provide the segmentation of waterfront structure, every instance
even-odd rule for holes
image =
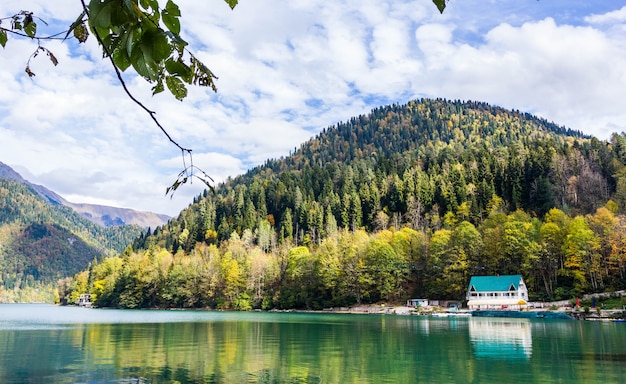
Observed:
[[[521,275],[505,275],[501,276],[472,276],[468,288],[466,298],[468,300],[467,305],[470,310],[495,309],[499,309],[518,310],[526,307],[528,299],[528,291]]]
[[[91,294],[80,294],[79,298],[78,305],[84,307],[91,307],[92,305]]]
[[[429,305],[429,300],[427,299],[408,299],[407,302],[406,306],[409,307],[428,307]]]

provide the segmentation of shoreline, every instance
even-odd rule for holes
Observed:
[[[451,317],[468,317],[474,312],[467,309],[454,310],[446,309],[439,307],[425,307],[427,308],[388,305],[361,305],[352,307],[332,307],[319,310],[305,309],[272,309],[268,310],[256,309],[240,312],[311,313],[321,313],[365,315],[369,314],[380,315],[419,316],[427,317],[447,314]],[[599,321],[617,321],[622,320],[626,321],[626,310],[614,309],[591,309],[587,311],[581,309],[577,310],[570,307],[563,307],[555,309],[535,308],[520,310],[491,310],[495,312],[502,312],[513,313],[517,312],[526,313],[538,313],[542,312],[567,315],[576,320]],[[82,306],[73,304],[43,303],[5,303],[8,304],[48,304],[58,306],[62,306],[93,309],[142,310],[183,311],[226,311],[239,312],[238,310],[230,309],[222,309],[206,307],[202,308],[125,308]],[[497,316],[502,317],[516,318],[514,316]]]

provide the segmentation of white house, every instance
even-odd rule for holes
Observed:
[[[78,304],[80,306],[87,307],[91,307],[92,305],[92,295],[90,294],[80,294]]]
[[[506,275],[502,276],[473,276],[470,281],[466,297],[468,301],[467,305],[469,309],[520,309],[526,307],[528,299],[528,291],[521,275]]]

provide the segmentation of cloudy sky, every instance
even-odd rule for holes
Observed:
[[[219,181],[242,173],[269,158],[284,156],[322,129],[385,104],[404,103],[412,99],[425,97],[483,101],[536,115],[605,140],[613,133],[626,131],[626,0],[451,0],[442,16],[430,0],[284,0],[241,0],[233,12],[222,0],[178,0],[182,12],[183,38],[190,42],[190,48],[218,77],[218,93],[196,87],[182,103],[165,93],[152,97],[149,85],[129,71],[124,75],[133,93],[153,110],[175,140],[194,151],[193,162]],[[23,68],[37,44],[11,37],[5,49],[0,51],[0,161],[9,165],[33,182],[45,185],[72,202],[98,203],[176,215],[203,189],[200,182],[180,188],[171,199],[164,194],[183,167],[180,151],[171,145],[146,114],[126,97],[92,36],[85,45],[52,42],[43,44],[60,60],[56,68],[42,54],[30,62],[36,77],[29,79]],[[80,0],[1,0],[0,18],[27,9],[48,22],[47,28],[40,22],[39,31],[45,34],[62,31],[80,14]]]

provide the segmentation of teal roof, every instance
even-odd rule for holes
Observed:
[[[506,291],[510,290],[511,284],[516,291],[523,276],[520,275],[504,275],[500,276],[472,276],[468,287],[468,291],[472,291],[472,286],[476,292],[483,292]]]

